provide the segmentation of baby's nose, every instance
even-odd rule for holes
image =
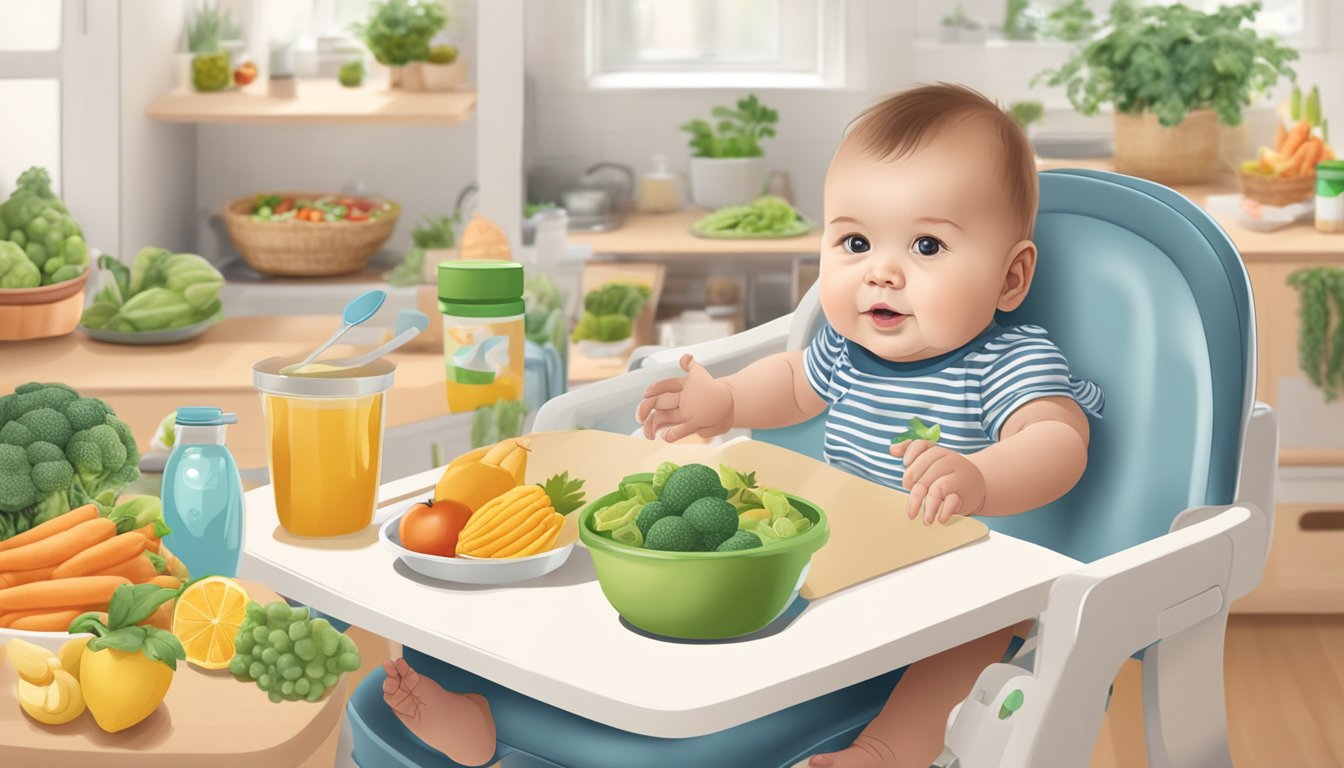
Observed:
[[[903,287],[904,282],[903,273],[898,269],[890,266],[878,265],[870,269],[867,278],[868,283],[875,286],[882,287],[898,288]]]

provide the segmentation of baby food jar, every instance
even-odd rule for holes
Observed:
[[[1344,232],[1344,159],[1320,162],[1316,168],[1315,225],[1320,232],[1335,233]]]
[[[523,395],[524,357],[524,278],[522,265],[515,262],[465,260],[441,263],[438,271],[439,309],[443,316],[443,328],[447,401],[450,412],[457,413],[472,411],[500,400],[521,400]]]
[[[268,433],[267,455],[279,524],[294,535],[318,537],[346,535],[362,530],[372,522],[380,481],[387,392],[392,387],[395,365],[383,358],[360,368],[301,375],[280,375],[280,368],[297,360],[290,358],[270,358],[253,366],[255,387],[260,391]]]

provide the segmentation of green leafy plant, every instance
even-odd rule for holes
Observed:
[[[218,298],[225,279],[212,265],[199,255],[170,253],[165,248],[144,248],[137,254],[130,268],[108,255],[99,256],[98,267],[111,273],[113,279],[99,291],[81,318],[81,324],[90,328],[129,332],[142,332],[173,329],[207,321],[222,314],[222,301]]]
[[[752,94],[736,101],[736,109],[720,106],[713,107],[711,114],[718,122],[714,124],[702,119],[694,119],[680,126],[680,130],[691,133],[690,145],[695,157],[714,158],[735,158],[764,156],[764,152],[760,144],[763,139],[777,135],[774,127],[778,121],[778,112],[761,104],[756,96]]]
[[[1329,267],[1315,267],[1296,271],[1289,276],[1288,284],[1298,290],[1300,295],[1299,319],[1300,323],[1298,345],[1299,365],[1310,381],[1322,391],[1327,402],[1332,401],[1344,393],[1344,269]]]
[[[441,216],[426,216],[421,224],[411,231],[414,247],[406,252],[401,263],[383,276],[392,286],[403,287],[420,284],[427,249],[445,249],[453,247],[455,240],[455,229],[459,221],[456,216],[439,215]]]
[[[1177,126],[1192,109],[1212,108],[1226,125],[1240,124],[1243,109],[1255,95],[1266,91],[1282,77],[1296,77],[1289,63],[1299,58],[1296,51],[1256,32],[1251,25],[1261,6],[1259,2],[1223,6],[1208,14],[1182,5],[1137,7],[1129,3],[1115,3],[1097,38],[1079,47],[1061,67],[1040,72],[1031,82],[1065,87],[1072,106],[1084,115],[1094,115],[1103,104],[1113,104],[1117,112],[1129,114],[1153,112],[1163,126]]]
[[[403,66],[413,61],[423,61],[429,57],[429,41],[448,24],[448,16],[443,6],[436,0],[377,0],[370,4],[370,15],[366,22],[354,25],[353,32],[367,46],[378,62],[387,66]]]
[[[494,444],[508,438],[517,437],[522,434],[522,426],[527,410],[525,400],[499,400],[490,405],[480,407],[473,412],[471,431],[471,445],[472,449]]]
[[[892,444],[913,440],[926,440],[936,445],[941,435],[941,426],[937,424],[926,425],[917,417],[912,417],[907,424],[907,429],[893,437]]]
[[[152,584],[128,585],[117,587],[110,599],[105,623],[100,613],[90,612],[78,616],[69,627],[71,633],[89,633],[94,635],[86,647],[90,651],[98,651],[109,648],[128,653],[142,653],[150,660],[160,662],[175,670],[177,661],[186,659],[185,651],[178,638],[170,632],[153,626],[141,626],[162,604],[179,596],[182,589],[172,589]]]
[[[572,335],[574,342],[588,339],[607,342],[623,340],[630,337],[633,329],[633,320],[640,312],[652,294],[648,285],[626,281],[613,281],[589,292],[584,298],[584,312]]]
[[[1008,106],[1007,112],[1012,119],[1025,131],[1033,124],[1043,119],[1044,115],[1044,104],[1038,101],[1017,101]]]
[[[1003,35],[1010,40],[1031,40],[1036,38],[1038,29],[1037,21],[1031,13],[1031,0],[1007,0],[1003,28]]]
[[[352,88],[358,87],[362,85],[365,72],[365,66],[362,58],[358,58],[343,64],[338,73],[338,81],[343,87]]]
[[[1088,39],[1097,31],[1094,14],[1084,0],[1069,0],[1050,12],[1045,19],[1043,33],[1046,38],[1067,42],[1076,42]]]
[[[185,23],[185,29],[188,51],[193,54],[210,53],[218,51],[224,19],[217,5],[213,2],[207,0],[197,5],[194,11],[188,17]]]

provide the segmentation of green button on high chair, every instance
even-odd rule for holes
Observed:
[[[944,766],[1086,766],[1101,726],[1110,684],[1121,664],[1132,655],[1143,660],[1145,726],[1149,766],[1230,766],[1222,688],[1222,644],[1228,605],[1259,582],[1268,548],[1277,443],[1273,414],[1254,400],[1254,321],[1247,274],[1231,241],[1202,210],[1166,187],[1115,174],[1077,170],[1042,173],[1036,241],[1041,253],[1028,301],[1000,322],[1041,324],[1049,330],[1077,375],[1098,382],[1107,396],[1104,419],[1094,422],[1087,474],[1068,495],[1041,509],[1013,517],[986,520],[994,532],[1042,545],[1079,561],[1079,567],[1052,582],[1033,652],[988,668],[949,722]],[[540,702],[459,667],[407,649],[411,664],[450,689],[481,692],[492,702],[504,764],[597,768],[727,766],[785,768],[813,753],[845,747],[880,708],[901,675],[899,668],[861,682],[837,674],[834,691],[740,724],[666,739],[628,731]],[[729,374],[761,355],[805,346],[822,324],[815,287],[792,315],[722,341],[650,355],[636,370],[549,401],[537,415],[536,431],[581,427],[632,433],[634,406],[649,383],[677,374],[678,356],[689,351],[715,375]],[[453,765],[402,728],[381,700],[381,673],[366,678],[348,706],[361,768]],[[752,437],[821,458],[822,418],[795,427],[755,432]],[[695,684],[695,669],[686,669],[686,685]]]

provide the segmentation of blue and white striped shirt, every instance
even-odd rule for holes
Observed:
[[[892,438],[906,430],[909,419],[917,417],[928,426],[941,425],[939,445],[967,455],[994,444],[1006,419],[1022,404],[1041,397],[1061,396],[1074,398],[1087,414],[1100,419],[1105,399],[1097,384],[1071,376],[1063,354],[1040,325],[1003,326],[993,325],[966,346],[934,358],[906,363],[887,361],[840,335],[828,324],[805,351],[805,369],[810,385],[830,406],[826,419],[824,457],[829,463],[872,481],[902,490],[904,461],[889,454]]]

